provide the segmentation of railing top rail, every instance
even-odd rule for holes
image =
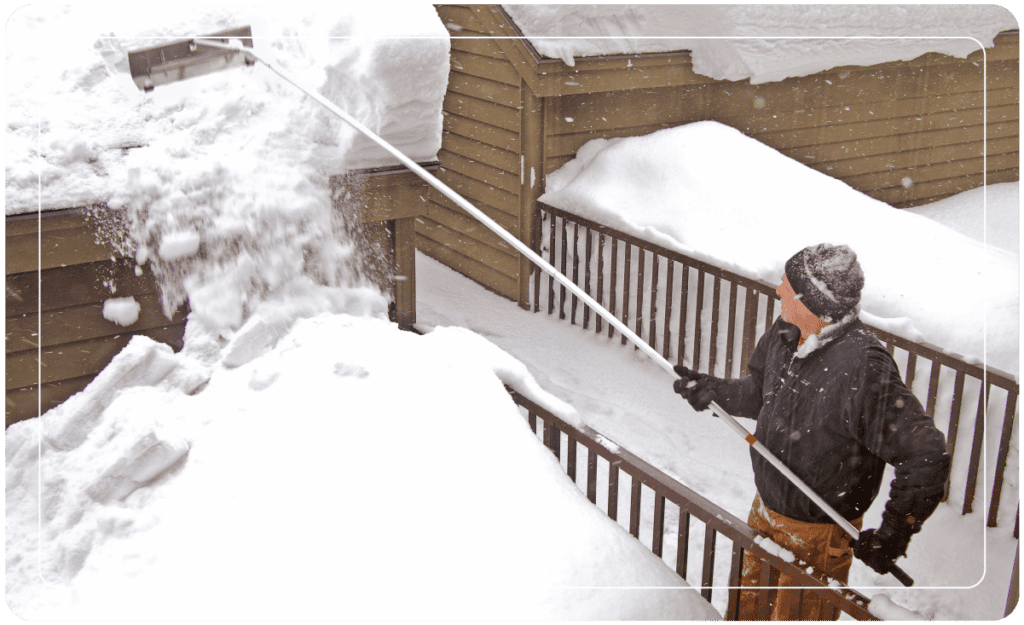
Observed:
[[[563,432],[572,432],[575,440],[617,466],[628,468],[627,472],[657,493],[664,497],[757,557],[770,563],[772,567],[796,580],[798,585],[810,588],[814,592],[839,592],[840,609],[861,620],[876,620],[866,607],[870,600],[851,588],[831,586],[807,573],[808,566],[798,561],[788,562],[762,548],[756,540],[761,537],[743,521],[704,497],[627,450],[621,448],[611,449],[604,442],[606,438],[586,425],[577,426],[564,421],[510,387],[506,387],[514,401],[531,412],[540,416]]]
[[[778,299],[773,285],[726,270],[709,263],[607,226],[575,214],[537,201],[546,213],[565,218],[598,232],[606,234],[705,272],[717,275],[726,280],[765,293],[769,298]],[[989,366],[982,366],[966,362],[963,358],[928,343],[916,342],[870,325],[864,324],[881,340],[917,354],[938,363],[1014,393],[1019,395],[1019,384],[1012,375]]]

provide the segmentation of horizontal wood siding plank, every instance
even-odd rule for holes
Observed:
[[[100,262],[49,269],[43,271],[9,275],[6,280],[6,313],[7,317],[103,301],[111,298],[158,293],[158,287],[149,270],[145,268],[141,276],[137,276],[131,263],[122,260],[112,261],[108,260]],[[112,293],[110,284],[117,289]],[[40,282],[42,286],[42,292],[40,297]]]
[[[42,313],[31,313],[15,317],[6,317],[5,353],[35,349],[41,345],[46,348],[62,344],[165,326],[171,323],[185,323],[186,310],[181,309],[170,319],[164,316],[159,296],[155,294],[135,296],[136,302],[140,304],[138,319],[130,326],[121,326],[103,317],[103,303],[80,305]]]
[[[464,238],[471,240],[474,244],[478,244],[492,248],[496,251],[509,257],[514,257],[518,253],[507,243],[473,217],[461,209],[457,209],[450,205],[435,204],[429,218],[420,219],[421,222],[434,222],[457,232]],[[509,228],[499,222],[502,227],[511,232]],[[487,215],[489,211],[481,208]]]
[[[486,101],[490,101],[510,107],[518,107],[520,103],[520,96],[518,87],[493,80],[471,76],[457,72],[453,72],[449,74],[448,90],[460,94],[478,98]]]
[[[135,332],[128,332],[114,336],[59,345],[42,351],[42,382],[46,383],[75,378],[100,372],[118,352],[126,346],[132,336],[142,335],[170,345],[176,349],[180,349],[184,333],[184,322]],[[6,389],[16,389],[34,385],[38,380],[38,353],[36,349],[6,354]]]
[[[518,223],[519,217],[505,210],[498,209],[484,202],[476,201],[465,195],[460,194],[475,207],[506,230],[513,232]],[[431,189],[428,199],[431,203],[430,218],[434,217],[438,210],[443,209],[457,213],[473,220],[471,224],[474,229],[486,230],[486,226],[480,224],[452,201],[438,191]]]
[[[487,38],[475,38],[483,34],[465,30],[460,32],[461,35],[451,38],[451,49],[488,57],[499,60],[508,60],[505,54],[498,46],[494,40]]]
[[[418,239],[425,238],[472,257],[482,264],[511,277],[516,275],[517,254],[514,249],[483,226],[467,227],[464,222],[470,218],[451,212],[440,212],[436,219],[424,219],[417,223]]]
[[[39,232],[40,226],[44,233],[68,229],[80,228],[87,223],[84,214],[84,209],[72,209],[55,211],[45,210],[6,218],[5,227],[5,236],[9,237],[14,235],[35,234]]]
[[[506,106],[471,96],[448,92],[444,99],[443,110],[456,116],[481,122],[506,130],[518,133],[520,124],[519,119],[518,109]]]
[[[906,208],[924,205],[949,197],[981,185],[979,176],[972,179],[964,181],[955,181],[955,184],[946,184],[941,187],[937,185],[927,189],[926,193],[912,199],[900,199],[896,189],[888,199],[878,198],[898,208]],[[988,172],[984,183],[991,185],[1007,182],[1019,182],[1019,169],[1011,169],[1009,170],[997,170]]]
[[[493,167],[485,163],[445,150],[439,153],[444,163],[445,171],[456,171],[477,181],[504,191],[517,196],[520,189],[520,173],[518,165],[514,172],[508,171]]]
[[[478,141],[484,144],[497,147],[507,151],[518,153],[520,148],[520,135],[515,132],[480,122],[470,118],[465,118],[450,113],[443,115],[443,131]]]
[[[17,389],[9,390],[5,394],[6,403],[5,426],[8,427],[14,423],[24,420],[37,417],[60,404],[74,394],[83,390],[96,376],[90,375],[72,379]]]
[[[517,153],[490,145],[484,144],[474,139],[468,138],[452,133],[445,133],[441,154],[454,153],[506,171],[517,171],[521,166],[520,157]]]
[[[479,284],[508,299],[515,299],[518,295],[518,278],[510,277],[478,262],[473,258],[457,253],[447,246],[438,244],[428,238],[419,238],[417,242],[417,248],[425,254],[473,280]]]
[[[804,147],[787,153],[792,157],[831,176],[845,179],[852,176],[896,169],[928,168],[934,164],[940,164],[982,154],[986,144],[980,141],[964,144],[956,144],[903,150],[899,149],[900,137],[854,142],[856,146],[830,144]],[[1000,156],[1017,153],[1019,142],[1014,136],[986,142],[989,156]],[[834,158],[829,161],[828,156],[843,153],[845,148],[847,153],[864,156],[852,158]],[[890,149],[876,150],[876,145],[883,145]],[[808,154],[809,147],[814,147],[814,153]]]
[[[504,59],[470,53],[453,49],[450,56],[451,70],[467,75],[511,85],[518,89],[521,80],[518,72],[512,64]]]
[[[467,31],[472,32],[474,31],[482,33],[483,30],[475,16],[476,13],[470,5],[434,5],[439,17],[448,29],[450,37],[461,37]]]
[[[504,228],[506,223],[518,223],[518,194],[509,193],[489,184],[475,179],[456,170],[444,168],[439,172],[438,178],[458,194],[499,222]],[[433,201],[454,207],[455,204],[431,187],[429,198]],[[488,212],[488,207],[494,210],[493,214]]]

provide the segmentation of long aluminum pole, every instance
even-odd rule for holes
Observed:
[[[307,88],[249,48],[199,39],[196,43],[222,49],[235,50],[252,56],[280,76],[396,157],[399,161],[486,226],[493,232],[577,296],[670,374],[676,376],[673,365],[594,299],[526,245],[425,169],[356,119],[318,93]],[[812,489],[716,402],[711,402],[710,409],[783,474],[854,539],[859,538],[860,532]],[[914,582],[896,566],[891,572],[907,586]]]

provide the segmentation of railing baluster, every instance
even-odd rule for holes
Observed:
[[[769,295],[767,302],[764,320],[763,332],[766,333],[770,328],[773,322],[775,316],[774,313],[774,306],[775,302],[774,298]]]
[[[682,264],[681,279],[681,289],[680,314],[678,340],[677,355],[677,364],[683,365],[686,353],[685,342],[687,335],[686,327],[687,325],[688,303],[688,292],[690,268],[686,264]]]
[[[725,378],[732,378],[733,362],[734,361],[733,354],[735,345],[736,331],[735,325],[736,321],[737,303],[737,285],[734,281],[730,283],[730,290],[729,305],[727,323],[727,338],[726,349]]]
[[[720,305],[721,289],[721,278],[716,275],[713,281],[713,291],[711,311],[711,336],[709,342],[710,353],[709,354],[709,365],[708,372],[716,376],[715,369],[717,362],[717,350],[719,330]]]
[[[635,538],[639,538],[639,531],[641,511],[641,489],[642,483],[637,476],[631,475],[630,517],[629,520],[630,532]]]
[[[628,327],[631,274],[631,244],[627,242],[624,248],[623,295],[622,299],[623,309],[622,323]],[[621,344],[624,345],[627,343],[627,338],[624,334],[621,339]]]
[[[907,388],[912,390],[916,374],[917,354],[908,351],[908,358],[906,367],[905,384]]]
[[[635,332],[637,336],[643,338],[643,309],[645,286],[646,250],[638,246],[637,288],[636,293]],[[634,349],[640,349],[635,346]]]
[[[652,552],[660,558],[663,554],[664,525],[665,517],[665,497],[659,493],[655,493],[655,501],[653,521],[652,540]]]
[[[757,338],[757,315],[760,297],[759,291],[747,286],[744,297],[744,311],[743,334],[741,349],[741,365],[739,377],[742,377],[744,373],[742,368],[744,364],[748,362],[756,344]]]
[[[604,287],[605,243],[605,237],[604,233],[599,233],[598,240],[598,265],[597,288],[597,297],[596,299],[599,304],[604,305]],[[603,317],[600,315],[595,315],[595,330],[599,335],[602,331]]]
[[[670,360],[671,340],[672,342],[671,329],[671,320],[673,312],[674,288],[674,271],[675,263],[671,258],[666,259],[667,267],[665,301],[665,311],[663,337],[663,356],[666,360]]]
[[[577,452],[576,441],[571,432],[566,432],[567,446],[567,474],[575,484],[577,477]]]
[[[657,349],[657,317],[658,287],[660,260],[658,254],[652,252],[652,266],[651,289],[648,323],[650,336],[649,337],[648,343],[652,348]]]
[[[926,412],[934,418],[936,405],[938,396],[939,385],[942,365],[938,362],[933,360],[932,362],[927,401]]]
[[[617,462],[610,463],[609,472],[608,501],[608,515],[612,520],[617,520],[618,498],[618,481],[619,471]]]
[[[537,427],[536,420],[537,419],[536,414],[531,411],[528,414],[528,422],[531,429],[535,435],[537,431]]]
[[[761,567],[761,576],[758,584],[763,588],[757,592],[757,620],[770,620],[772,608],[771,601],[771,596],[772,592],[769,588],[774,586],[778,586],[779,571],[767,563],[763,563]]]
[[[734,541],[730,569],[728,602],[724,620],[734,621],[739,619],[740,590],[742,582],[742,565],[744,550],[741,545]]]
[[[560,273],[565,276],[567,264],[568,242],[567,223],[563,217],[561,232],[561,260]],[[559,307],[559,319],[565,319],[565,314],[564,307],[566,296],[566,287],[560,284]]]
[[[711,603],[714,572],[715,550],[715,545],[717,533],[710,524],[706,524],[705,531],[705,535],[704,554],[702,568],[701,595],[709,602]]]
[[[590,502],[596,504],[597,498],[597,467],[598,457],[596,452],[592,449],[588,449],[587,487],[587,497]]]
[[[555,265],[556,255],[556,228],[557,218],[551,214],[549,229],[549,257],[548,262],[553,266]],[[555,292],[554,287],[555,281],[553,276],[549,274],[548,279],[549,290],[548,299],[548,314],[552,315],[554,310]]]
[[[996,527],[1005,469],[1007,463],[1017,401],[1017,394],[1012,392],[1008,395],[998,453],[987,525],[989,527]]]
[[[705,273],[698,269],[697,296],[695,311],[695,318],[692,370],[703,370],[700,365],[702,334],[705,281]]]
[[[618,239],[613,237],[611,245],[611,253],[612,265],[610,275],[609,295],[610,295],[609,309],[613,315],[616,310],[617,293],[618,245]],[[609,323],[608,328],[608,337],[613,339],[615,328],[613,325]]]
[[[984,441],[985,425],[985,416],[991,385],[986,382],[979,393],[979,399],[975,423],[974,434],[967,477],[963,510],[963,515],[973,512],[973,503],[978,477],[980,457]]]
[[[676,571],[683,579],[687,579],[687,572],[689,545],[689,534],[691,513],[681,506],[677,531],[677,550]]]
[[[952,457],[955,451],[960,419],[960,414],[962,407],[964,383],[965,374],[961,371],[957,371],[955,377],[951,408],[949,429],[947,433],[946,442],[947,453]],[[948,499],[952,474],[947,479],[945,487],[945,493],[943,497],[943,502]]]
[[[586,236],[585,251],[585,267],[584,292],[588,295],[593,296],[591,289],[591,277],[592,233],[590,228],[586,226],[585,231]],[[589,304],[584,303],[584,316],[583,329],[589,329],[590,309]]]
[[[579,276],[579,224],[574,222],[573,227],[573,243],[572,252],[573,256],[572,277],[573,284],[580,285]],[[578,296],[573,292],[571,299],[571,308],[570,323],[575,325],[576,321],[576,313],[578,305]]]

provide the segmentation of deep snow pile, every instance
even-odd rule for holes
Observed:
[[[964,58],[983,47],[992,47],[994,38],[999,32],[1018,28],[1016,20],[1009,10],[996,5],[773,5],[574,5],[513,4],[502,6],[539,53],[574,66],[576,57],[685,50],[692,50],[694,72],[714,79],[735,80],[749,79],[753,84],[806,75],[844,65],[867,65],[900,60],[911,60],[931,51]]]
[[[524,366],[478,335],[462,329],[440,329],[421,337],[364,313],[376,301],[372,293],[351,291],[350,314],[325,314],[298,320],[287,334],[277,337],[254,316],[229,344],[217,350],[218,336],[192,336],[182,353],[137,336],[86,390],[40,418],[13,424],[6,433],[6,599],[13,613],[25,619],[134,620],[483,619],[710,619],[719,615],[655,556],[586,500],[529,428],[502,385],[507,382],[570,420],[573,409],[539,389]]]
[[[14,85],[25,83],[26,88],[9,90],[7,211],[13,212],[105,201],[113,211],[102,212],[102,235],[141,264],[148,264],[160,285],[164,311],[168,318],[187,298],[196,320],[230,335],[263,300],[318,291],[321,310],[342,311],[345,297],[329,289],[362,285],[361,257],[354,248],[345,215],[334,209],[327,176],[350,169],[390,164],[395,159],[263,65],[229,70],[159,87],[148,95],[138,90],[127,71],[127,51],[247,24],[253,27],[255,50],[302,84],[316,90],[416,159],[432,160],[440,146],[441,102],[447,85],[449,40],[435,10],[426,4],[397,13],[385,7],[284,9],[280,7],[146,10],[102,11],[81,7],[30,6],[15,13],[7,27],[17,40],[8,59]],[[46,47],[27,45],[32,38],[65,43]]]
[[[591,140],[578,151],[576,158],[548,176],[544,202],[768,284],[778,284],[787,258],[806,246],[824,242],[849,245],[856,253],[867,277],[861,303],[865,322],[915,341],[924,341],[1017,376],[1019,357],[1019,254],[988,245],[925,217],[891,207],[798,162],[718,122],[698,122],[637,137]]]
[[[357,7],[244,5],[190,6],[187,11],[176,5],[105,7],[84,4],[64,6],[29,4],[12,12],[6,25],[7,55],[6,214],[105,202],[123,187],[129,167],[124,148],[152,145],[159,153],[154,160],[171,158],[180,168],[182,159],[216,159],[231,172],[259,167],[260,176],[298,165],[314,155],[324,168],[336,173],[342,168],[363,168],[395,163],[394,158],[319,107],[261,65],[247,70],[233,69],[161,87],[148,95],[138,90],[127,71],[127,51],[250,24],[253,30],[254,49],[304,84],[319,92],[417,160],[433,160],[440,145],[440,105],[447,83],[449,36],[431,5],[410,5],[399,11],[386,5]],[[225,142],[225,135],[236,137],[232,145]]]

